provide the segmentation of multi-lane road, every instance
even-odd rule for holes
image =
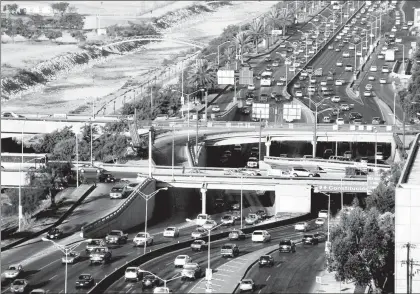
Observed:
[[[199,263],[204,271],[207,266],[207,251],[195,253],[190,248],[171,252],[141,265],[141,269],[152,272],[164,279],[170,279],[179,276],[181,269],[174,269],[174,260],[177,255],[185,254],[190,256],[194,262]],[[105,293],[150,293],[149,289],[143,290],[140,283],[125,282],[123,276],[109,288]],[[273,245],[284,239],[300,239],[303,233],[295,232],[293,225],[290,225],[269,230],[272,237],[271,245]],[[220,255],[220,250],[222,245],[229,242],[226,238],[218,241],[212,242],[210,252],[210,258],[211,268],[214,269],[231,260],[224,258]],[[175,279],[166,285],[175,293],[191,293],[198,281],[181,281],[181,279]],[[263,243],[252,243],[249,234],[245,240],[233,242],[239,246],[240,252],[239,258],[248,253],[264,248],[267,245]],[[314,259],[314,253],[306,256],[308,266]],[[296,278],[299,276],[303,278],[306,273],[304,271],[294,272]],[[318,252],[318,257],[324,255]],[[276,265],[280,264],[279,261]],[[300,253],[302,256],[304,253]],[[302,257],[301,259],[306,259]]]

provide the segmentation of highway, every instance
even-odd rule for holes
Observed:
[[[324,270],[325,258],[325,243],[322,242],[317,245],[297,245],[296,253],[278,253],[277,251],[271,254],[275,263],[273,267],[262,267],[261,269],[257,263],[252,267],[245,277],[253,280],[256,285],[256,290],[252,293],[310,293],[315,282],[316,277],[320,271]],[[234,292],[239,294],[239,291]]]
[[[260,57],[252,58],[252,57],[247,60],[244,57],[244,62],[250,64],[251,67],[254,73],[254,82],[256,89],[253,91],[255,96],[254,101],[258,102],[261,93],[266,93],[270,96],[271,93],[275,92],[280,95],[283,91],[283,86],[278,86],[276,83],[280,78],[286,76],[286,67],[283,60],[277,52],[281,45],[277,45],[271,53]],[[273,67],[273,85],[270,87],[261,87],[260,82],[256,77],[266,70],[267,66],[272,66],[272,61],[266,61],[267,56],[274,60],[279,60],[279,67]],[[281,41],[280,44],[286,44],[286,47],[290,47],[292,43],[296,42],[301,39],[301,34],[297,30],[300,30],[305,32],[311,29],[311,25],[307,23],[298,25],[297,29],[286,33],[291,35],[284,40],[286,41]],[[221,107],[221,113],[225,109],[222,107],[227,105],[231,102],[235,92],[228,92],[217,99],[214,103]],[[248,90],[247,91],[247,86],[237,86],[238,96],[243,100],[243,104],[245,105],[245,101]],[[289,102],[284,100],[275,103],[274,99],[269,98],[270,107],[273,109],[278,107],[280,112],[283,104]],[[250,121],[252,116],[250,115],[237,115],[237,118],[242,121]],[[283,119],[281,117],[276,119],[273,112],[271,112],[269,122],[279,122]],[[330,10],[325,9],[320,13],[326,17],[327,17],[331,14]],[[303,114],[301,119],[294,122],[304,123],[308,120]],[[293,73],[289,71],[288,76],[289,81]]]
[[[181,269],[174,269],[173,262],[176,256],[182,254],[186,254],[193,258],[193,262],[199,263],[204,271],[207,266],[207,256],[206,252],[193,253],[190,248],[172,252],[141,265],[142,270],[151,271],[163,279],[168,279],[179,276]],[[141,283],[137,283],[125,282],[123,276],[109,288],[105,293],[151,293],[150,290],[143,291],[141,287]],[[272,236],[271,244],[275,244],[282,239],[287,238],[297,239],[301,237],[302,233],[294,232],[293,224],[285,227],[280,227],[269,231]],[[210,252],[211,260],[210,262],[213,269],[218,267],[230,260],[221,257],[220,252],[221,245],[228,243],[227,239],[212,242]],[[180,278],[167,283],[167,286],[175,293],[188,293],[195,285],[198,281],[181,281]],[[234,242],[239,246],[240,252],[239,257],[258,249],[264,248],[265,244],[257,243],[252,243],[249,234],[246,240]]]

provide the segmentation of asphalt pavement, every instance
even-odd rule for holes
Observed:
[[[262,267],[261,269],[257,263],[252,267],[245,277],[253,280],[256,285],[256,290],[252,293],[309,293],[315,283],[316,277],[320,271],[324,270],[325,260],[325,243],[323,242],[316,245],[296,245],[296,253],[278,253],[277,251],[271,254],[274,259],[274,267]],[[234,293],[240,293],[238,291]]]
[[[204,272],[207,265],[207,251],[194,253],[188,248],[166,254],[149,262],[142,264],[140,268],[154,273],[161,278],[168,280],[180,276],[181,269],[175,269],[173,263],[177,255],[185,254],[190,256],[194,262],[199,263]],[[105,293],[150,293],[154,290],[150,289],[142,290],[141,283],[125,282],[123,276],[109,288]],[[223,244],[228,243],[227,239],[211,242],[210,257],[211,269],[217,268],[232,259],[224,258],[220,255],[220,249]],[[272,244],[286,238],[296,238],[303,234],[294,231],[294,226],[290,225],[270,230],[269,231],[272,236]],[[176,279],[166,284],[175,293],[187,293],[191,291],[199,281],[181,281],[181,279]],[[249,234],[245,240],[234,242],[239,246],[240,252],[239,258],[244,257],[245,259],[247,253],[250,253],[256,250],[264,248],[265,244],[257,243],[252,243]],[[229,229],[219,229],[222,230],[231,230]]]

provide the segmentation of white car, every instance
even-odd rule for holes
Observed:
[[[381,83],[379,84],[386,84],[387,82],[388,81],[384,78],[381,78],[379,82]]]
[[[256,86],[255,88],[255,85],[248,85],[248,90],[255,90]]]
[[[316,174],[304,168],[298,167],[293,167],[292,169],[291,167],[290,174],[294,177],[314,177]]]
[[[344,80],[339,79],[335,81],[335,85],[338,86],[342,86],[344,84]]]
[[[320,210],[318,214],[318,218],[328,218],[328,210]]]
[[[336,120],[336,124],[339,125],[344,125],[344,119],[342,118],[337,118]]]
[[[312,85],[308,87],[307,90],[309,92],[315,92],[316,91],[316,87]]]
[[[371,97],[372,96],[372,92],[370,91],[364,91],[363,94],[365,97]]]
[[[383,72],[381,73],[389,73],[390,71],[388,66],[386,65],[383,66],[381,71]]]
[[[174,262],[174,266],[177,267],[183,267],[185,264],[190,263],[192,262],[192,258],[187,255],[179,255],[175,258]]]
[[[253,98],[247,98],[246,100],[246,104],[247,106],[251,106],[253,103]]]
[[[197,226],[201,226],[205,224],[204,223],[208,220],[212,218],[207,214],[198,214],[197,218],[196,219],[196,224]]]
[[[334,46],[333,45],[329,45],[328,48],[329,50],[333,50],[334,48]]]
[[[252,168],[257,168],[258,166],[258,159],[255,157],[250,157],[247,162],[247,167]]]
[[[249,291],[253,291],[255,289],[255,285],[252,279],[243,279],[242,281],[241,279],[239,286],[239,290],[242,292]]]
[[[370,81],[374,81],[375,79],[375,77],[373,76],[368,76],[368,80]]]
[[[292,86],[296,89],[300,89],[301,88],[301,84],[300,83],[296,83]]]
[[[377,72],[377,66],[371,66],[370,68],[370,72]]]
[[[323,118],[323,122],[326,123],[330,123],[331,122],[331,118],[328,116],[324,116]]]
[[[343,65],[342,61],[337,61],[336,64],[337,67],[342,67]]]
[[[411,26],[415,23],[412,21],[407,21],[407,25],[410,26]]]
[[[11,112],[1,112],[1,117],[4,118],[23,118],[24,116],[16,114],[17,113]]]
[[[378,59],[384,59],[385,55],[381,53],[382,54],[378,54],[378,57],[377,55]]]
[[[348,51],[344,51],[346,52],[343,52],[342,56],[346,58],[350,57],[350,53]]]
[[[201,228],[198,228],[194,231],[191,233],[192,238],[195,239],[203,238],[207,236],[208,235],[208,231],[203,228],[199,227]]]
[[[215,112],[219,112],[220,111],[220,107],[217,105],[216,105],[212,107],[212,111]]]
[[[325,221],[325,219],[323,218],[317,218],[315,222],[315,223],[317,226],[321,226],[324,225]]]
[[[402,43],[402,38],[396,38],[395,41],[397,43]]]
[[[307,231],[309,227],[307,222],[299,222],[301,223],[297,223],[294,228],[296,232],[297,231]]]
[[[354,45],[350,44],[352,45],[349,45],[349,50],[354,50],[355,49]]]
[[[138,267],[127,267],[125,273],[125,281],[134,281],[138,282],[141,276],[141,272],[140,272]]]
[[[404,30],[408,30],[408,26],[407,25],[403,25],[402,28]]]
[[[163,235],[165,237],[179,237],[179,229],[175,227],[169,227],[164,230]]]
[[[336,102],[336,103],[341,101],[341,98],[338,96],[333,96],[331,99],[332,102]]]
[[[303,95],[302,91],[296,91],[295,94],[296,97],[303,97]]]
[[[316,78],[312,77],[311,79],[310,77],[310,83],[315,84],[317,82]]]
[[[73,264],[78,261],[80,257],[80,253],[73,251],[74,252],[70,252],[67,256],[63,256],[62,259],[62,264],[67,264],[65,263],[72,264]]]
[[[278,67],[279,66],[279,62],[278,61],[274,61],[272,64],[273,67]]]
[[[346,65],[345,67],[345,71],[349,72],[347,71],[353,71],[353,67],[350,65]]]
[[[155,287],[153,291],[153,293],[172,293],[174,292],[167,287]]]
[[[327,81],[321,81],[320,84],[322,86],[327,86]]]
[[[153,244],[154,239],[153,235],[152,237],[149,233],[142,232],[139,232],[133,239],[135,246],[141,246],[145,244],[146,241],[146,245],[149,246]]]
[[[210,230],[217,226],[217,222],[213,220],[207,220],[203,225],[202,227],[207,230]]]
[[[265,230],[257,230],[252,233],[252,237],[251,238],[252,242],[270,242],[271,240],[271,235]]]
[[[366,84],[365,89],[369,91],[371,91],[373,87],[372,84]]]
[[[18,264],[19,265],[10,265],[7,270],[4,271],[3,274],[6,279],[14,279],[18,278],[18,277],[22,272],[23,274],[23,269],[22,265]]]

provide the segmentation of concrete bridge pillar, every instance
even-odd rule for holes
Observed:
[[[266,143],[265,141],[266,151],[266,155],[267,157],[270,156],[270,151],[271,141],[267,141]]]
[[[202,214],[206,214],[206,196],[207,188],[201,188],[200,190],[202,194]]]

